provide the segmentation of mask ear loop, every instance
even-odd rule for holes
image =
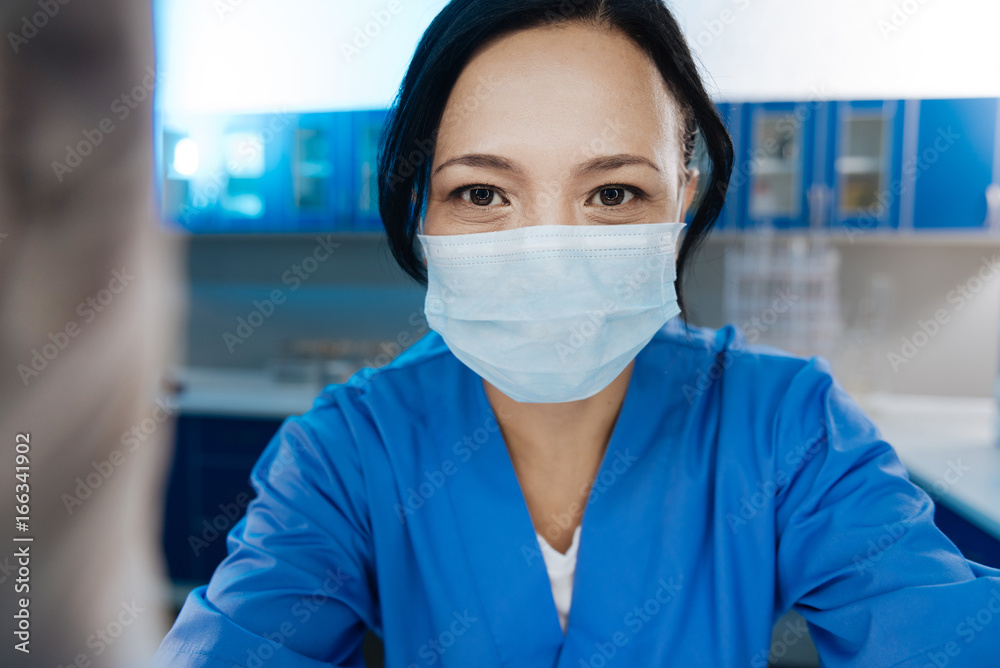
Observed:
[[[687,179],[682,184],[680,190],[677,212],[675,218],[676,218],[676,222],[683,223],[685,222],[682,216],[682,212],[684,207],[685,200],[685,196],[687,185]]]

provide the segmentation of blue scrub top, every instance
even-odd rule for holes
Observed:
[[[804,359],[746,343],[739,330],[691,328],[674,319],[638,355],[621,411],[584,510],[568,630],[562,635],[537,537],[512,464],[479,377],[457,360],[436,333],[430,332],[385,368],[361,370],[348,384],[328,386],[306,414],[286,420],[251,472],[257,496],[227,538],[228,555],[207,585],[193,590],[156,656],[165,665],[191,667],[268,666],[294,668],[363,665],[361,645],[366,626],[383,638],[388,668],[433,666],[547,668],[666,666],[765,667],[775,620],[792,606],[806,618],[824,666],[1000,666],[1000,571],[968,561],[933,524],[933,501],[909,480],[895,452],[836,381],[822,358]],[[779,638],[794,645],[805,629],[788,628]]]

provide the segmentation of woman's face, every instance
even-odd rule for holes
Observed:
[[[516,32],[487,45],[468,62],[449,97],[438,133],[423,232],[436,235],[473,233],[544,224],[587,225],[676,222],[683,174],[682,117],[658,70],[646,54],[626,36],[595,27],[571,24],[553,28],[539,28]],[[688,185],[683,209],[689,205],[695,186],[694,178]]]

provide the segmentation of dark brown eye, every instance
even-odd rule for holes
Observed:
[[[601,200],[603,204],[611,206],[620,204],[624,198],[625,190],[618,188],[609,188],[601,191]]]
[[[634,194],[627,189],[622,187],[609,187],[602,189],[595,194],[601,206],[613,207],[618,206],[631,200]]]
[[[485,188],[473,188],[469,190],[471,203],[478,206],[489,206],[493,201],[495,197],[495,193],[493,190]]]

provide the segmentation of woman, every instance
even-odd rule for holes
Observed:
[[[1000,626],[968,635],[962,625],[1000,595],[1000,572],[966,560],[934,526],[932,500],[910,482],[892,449],[834,380],[826,363],[746,346],[739,331],[693,329],[678,320],[682,302],[674,284],[719,213],[732,167],[732,148],[675,21],[659,0],[453,0],[433,22],[417,48],[384,135],[379,167],[381,212],[395,257],[406,271],[429,286],[425,308],[431,332],[384,369],[362,371],[345,385],[327,387],[311,411],[285,423],[252,471],[257,497],[229,537],[229,554],[208,585],[192,592],[159,653],[169,666],[361,666],[361,640],[367,627],[384,639],[387,666],[763,666],[776,617],[794,606],[807,620],[827,666],[923,666],[942,656],[953,665],[986,666],[1000,654]],[[698,131],[712,164],[704,193],[675,257],[676,241],[701,177],[690,165]]]

